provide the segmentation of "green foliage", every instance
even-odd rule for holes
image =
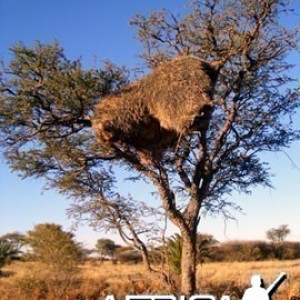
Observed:
[[[25,245],[25,235],[19,232],[13,232],[5,234],[0,237],[0,240],[6,240],[13,244],[14,248],[18,249],[18,250],[22,249],[20,248]]]
[[[72,272],[76,271],[77,266],[81,259],[83,252],[80,244],[76,243],[73,238],[74,238],[72,233],[63,231],[60,225],[44,223],[46,224],[37,224],[32,231],[28,231],[26,241],[30,247],[32,252],[31,252],[33,259],[41,262],[47,265],[47,268],[54,272],[60,273],[61,272]]]
[[[29,48],[21,44],[17,44],[11,49],[13,57],[8,68],[4,68],[0,77],[0,123],[1,131],[0,136],[1,144],[4,148],[6,157],[12,169],[20,171],[24,177],[31,176],[37,177],[46,176],[50,185],[69,195],[73,193],[77,200],[93,190],[92,183],[89,183],[87,178],[106,181],[108,171],[103,170],[101,160],[103,153],[100,147],[96,145],[90,119],[94,108],[99,99],[117,90],[127,82],[127,74],[124,69],[116,67],[107,61],[102,68],[83,70],[80,60],[71,61],[67,59],[61,46],[57,43],[50,45],[45,45],[37,42],[34,48]],[[79,176],[80,171],[90,171],[90,177],[85,174]]]
[[[2,267],[10,263],[12,260],[17,259],[19,258],[20,250],[10,241],[6,239],[1,238],[0,241],[0,273]]]
[[[180,234],[176,233],[169,238],[166,245],[167,249],[167,261],[175,273],[180,274],[181,272],[181,268],[182,246],[183,242],[182,238]],[[197,263],[203,263],[208,262],[214,260],[215,252],[215,248],[214,246],[218,243],[216,239],[211,235],[207,234],[197,234],[197,243],[196,247],[197,255]]]
[[[181,265],[182,249],[182,245],[183,243],[181,235],[177,233],[173,235],[168,239],[166,247],[167,247],[167,262],[171,267],[175,273],[180,274],[181,272]]]

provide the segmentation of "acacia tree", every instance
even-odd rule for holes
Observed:
[[[290,228],[289,230],[288,225],[284,224],[285,225],[281,225],[277,228],[273,228],[267,231],[266,234],[267,238],[273,242],[276,243],[283,243],[286,238],[290,233]]]
[[[148,18],[138,15],[131,21],[137,28],[138,38],[145,45],[146,51],[142,56],[150,68],[179,55],[194,55],[217,66],[218,77],[211,96],[214,110],[208,127],[181,137],[176,148],[165,152],[159,162],[144,164],[130,147],[116,147],[113,153],[95,142],[90,120],[96,101],[116,91],[129,82],[123,70],[108,63],[104,69],[83,71],[79,61],[72,62],[66,59],[60,47],[38,45],[34,50],[19,45],[12,49],[15,56],[2,80],[0,110],[1,138],[7,160],[13,170],[21,171],[24,176],[45,177],[49,185],[74,198],[79,198],[84,201],[93,198],[100,206],[113,208],[114,195],[110,192],[117,186],[114,170],[116,166],[136,173],[132,180],[143,179],[150,180],[156,188],[168,217],[180,230],[182,239],[181,278],[181,293],[191,295],[196,289],[196,250],[197,230],[202,212],[216,213],[221,212],[229,217],[229,209],[237,206],[227,199],[234,191],[250,193],[251,187],[259,185],[270,186],[268,165],[261,160],[260,153],[266,151],[279,151],[299,138],[299,132],[294,129],[291,117],[299,105],[299,93],[295,90],[284,90],[284,86],[292,80],[287,72],[293,67],[285,61],[286,55],[297,46],[297,31],[286,29],[279,24],[280,13],[286,11],[287,0],[242,0],[236,1],[214,0],[193,1],[190,13],[180,18],[164,10],[151,14]]]
[[[286,224],[282,224],[284,225],[281,225],[277,228],[273,228],[269,229],[266,233],[267,238],[272,241],[274,249],[275,254],[279,259],[283,259],[284,251],[284,242],[287,236],[290,234],[290,230]]]
[[[97,254],[99,254],[100,259],[102,262],[105,256],[106,256],[110,258],[110,259],[114,259],[115,253],[115,251],[119,246],[115,244],[115,242],[109,239],[98,239],[96,243],[96,250]]]

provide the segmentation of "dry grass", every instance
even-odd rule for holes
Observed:
[[[263,278],[267,287],[278,276],[280,272],[284,272],[288,273],[288,280],[280,287],[276,296],[274,299],[283,300],[287,300],[294,296],[300,296],[300,262],[295,260],[293,261],[276,261],[254,262],[242,262],[220,263],[209,263],[204,265],[198,269],[198,276],[199,280],[198,285],[199,290],[203,291],[209,288],[208,293],[215,289],[215,293],[222,294],[227,292],[230,294],[232,291],[240,296],[243,294],[244,289],[249,286],[249,280],[253,274],[260,274]]]
[[[155,294],[160,293],[169,294],[168,289],[158,280],[151,280],[144,274],[142,265],[130,265],[122,264],[114,265],[108,262],[101,264],[93,262],[88,262],[81,266],[79,274],[67,285],[53,281],[46,280],[48,275],[47,270],[37,263],[29,262],[16,262],[3,269],[3,275],[0,279],[0,300],[14,299],[18,300],[27,299],[33,300],[38,299],[45,299],[49,300],[60,299],[91,299],[104,299],[106,295],[113,294],[118,299],[124,299],[125,294]],[[240,299],[244,289],[248,286],[251,275],[258,273],[262,275],[267,286],[271,283],[281,271],[288,272],[289,278],[281,287],[274,300],[287,300],[294,296],[300,296],[300,261],[279,261],[253,262],[241,263],[237,262],[229,263],[208,263],[198,267],[198,287],[199,293],[210,293],[219,298],[222,294],[227,294],[231,295],[232,299]]]

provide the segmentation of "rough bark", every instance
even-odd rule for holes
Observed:
[[[181,290],[182,294],[186,296],[190,296],[194,294],[196,289],[196,232],[194,229],[191,233],[185,232],[181,232],[183,240],[182,252],[181,265]]]

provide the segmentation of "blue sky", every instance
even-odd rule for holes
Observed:
[[[99,61],[109,58],[114,63],[132,68],[136,67],[140,61],[137,56],[140,52],[142,46],[134,39],[135,31],[129,25],[130,18],[137,13],[148,14],[152,11],[165,7],[176,13],[183,12],[183,7],[188,2],[179,0],[159,0],[155,1],[143,0],[87,0],[54,0],[50,1],[32,0],[0,0],[0,58],[7,62],[10,58],[9,48],[17,41],[21,41],[28,45],[32,45],[36,39],[46,43],[51,43],[56,39],[63,46],[68,57],[74,59],[81,56],[85,67],[90,67],[94,64],[95,58]],[[292,231],[289,239],[300,240],[300,204],[299,200],[300,190],[300,171],[293,165],[284,153],[264,155],[264,159],[270,162],[272,172],[275,176],[273,180],[274,190],[258,188],[254,190],[252,196],[238,195],[233,195],[233,199],[244,209],[244,214],[236,215],[238,221],[225,224],[223,219],[219,217],[202,219],[200,231],[212,233],[220,240],[245,239],[264,239],[266,229],[283,224],[288,224]],[[69,200],[65,199],[55,191],[49,191],[42,193],[44,181],[30,179],[22,180],[16,174],[12,174],[3,160],[1,160],[0,183],[0,234],[17,230],[24,232],[41,222],[53,222],[63,224],[65,229],[70,229],[72,222],[66,218],[65,211],[69,204]],[[93,245],[94,241],[102,235],[83,225],[76,233],[78,239],[88,245]],[[300,168],[300,143],[295,143],[287,152],[292,158],[296,165]],[[284,17],[284,22],[292,24],[299,21],[299,17],[293,16]],[[300,1],[294,0],[293,5],[294,9],[300,12]],[[299,64],[299,55],[294,54],[289,59]],[[294,72],[295,77],[300,78],[299,66]],[[300,126],[298,113],[295,125]]]

